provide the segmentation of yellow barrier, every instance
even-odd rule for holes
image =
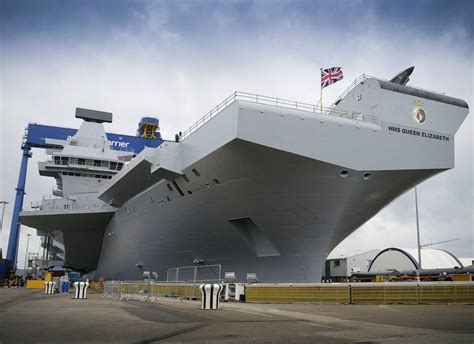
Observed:
[[[452,285],[430,286],[420,286],[419,295],[420,303],[474,303],[474,285]]]
[[[97,291],[102,291],[103,289],[103,283],[94,281],[93,281],[89,283],[89,288],[90,288]]]
[[[43,289],[45,288],[45,284],[43,284],[47,281],[43,280],[27,280],[26,287],[26,288],[31,289]]]
[[[418,286],[403,286],[391,285],[389,286],[358,286],[352,288],[352,303],[418,303],[419,300],[418,295]]]
[[[453,274],[451,276],[454,282],[455,281],[473,281],[472,276],[474,275],[468,274]]]
[[[348,287],[344,286],[327,286],[323,287],[315,286],[264,286],[250,285],[245,288],[246,297],[246,301],[253,302],[308,302],[331,303],[348,303],[350,300],[350,291]]]
[[[394,282],[382,285],[380,283],[362,283],[342,285],[250,285],[246,287],[246,302],[301,302],[334,303],[375,304],[405,303],[474,303],[474,283],[451,282],[441,283],[436,283],[404,284]]]
[[[188,284],[177,284],[172,283],[168,284],[153,284],[152,289],[152,295],[163,296],[177,297],[196,298],[200,298],[200,293],[198,285]]]

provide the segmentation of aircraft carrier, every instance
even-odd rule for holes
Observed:
[[[39,165],[41,174],[57,178],[58,188],[55,201],[45,200],[35,209],[21,212],[21,224],[37,228],[40,234],[51,233],[65,246],[65,263],[98,278],[128,280],[141,278],[144,271],[156,271],[163,280],[170,268],[189,265],[202,266],[221,265],[223,270],[234,272],[238,280],[244,280],[247,273],[255,273],[260,282],[319,282],[326,257],[334,247],[398,196],[428,178],[454,167],[454,135],[470,111],[466,102],[446,95],[405,85],[413,69],[409,69],[389,81],[367,76],[358,77],[330,108],[246,93],[236,92],[172,141],[165,141],[157,148],[146,148],[136,156],[112,153],[99,118],[87,119],[72,140],[57,143],[58,148],[50,151],[53,160]],[[154,135],[156,127],[149,128]]]

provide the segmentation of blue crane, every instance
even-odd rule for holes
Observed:
[[[22,151],[22,156],[18,180],[10,230],[7,253],[6,257],[8,270],[15,269],[17,257],[20,232],[20,212],[23,206],[28,160],[32,156],[31,151],[32,148],[40,148],[44,149],[53,148],[54,146],[46,143],[46,139],[53,139],[66,140],[74,135],[78,129],[51,126],[32,123],[26,127],[21,147]],[[137,132],[137,136],[133,136],[110,133],[106,134],[112,149],[124,151],[130,151],[137,155],[140,152],[146,147],[158,147],[163,141],[158,131],[159,127],[158,119],[150,117],[145,117],[140,120]]]

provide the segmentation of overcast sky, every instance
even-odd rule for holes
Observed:
[[[6,209],[1,242],[5,257],[21,154],[20,146],[24,128],[30,122],[77,128],[82,121],[74,119],[75,106],[114,112],[114,123],[106,125],[106,131],[133,135],[140,117],[146,115],[159,117],[163,136],[171,140],[177,131],[182,131],[230,94],[236,90],[313,103],[319,98],[319,67],[342,66],[345,80],[325,89],[325,103],[329,104],[361,73],[387,78],[412,65],[416,66],[410,85],[433,89],[465,100],[473,107],[473,6],[471,1],[128,1],[0,1],[1,43],[0,199],[11,202]],[[419,206],[422,243],[459,238],[459,240],[433,247],[445,248],[460,257],[473,257],[473,122],[470,114],[456,135],[456,167],[419,185]],[[335,254],[350,254],[375,248],[398,247],[416,247],[416,229],[413,190],[400,197],[335,248]],[[46,159],[43,151],[35,149],[29,165],[25,206],[52,193],[55,179],[38,176],[37,162]],[[23,268],[27,233],[35,234],[35,230],[22,226],[18,267]],[[30,251],[39,252],[39,239],[32,236]]]

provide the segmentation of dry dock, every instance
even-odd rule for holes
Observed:
[[[0,289],[0,340],[1,344],[10,343],[90,342],[103,343],[203,342],[258,342],[275,343],[300,342],[304,343],[327,342],[335,343],[374,342],[394,342],[469,343],[474,342],[474,329],[473,325],[474,305],[324,305],[304,303],[292,304],[262,304],[222,303],[222,310],[204,311],[199,309],[200,304],[196,301],[182,301],[171,298],[160,298],[157,303],[134,301],[126,302],[102,298],[100,293],[90,292],[87,300],[74,300],[71,295],[44,295],[40,290],[12,289]]]

